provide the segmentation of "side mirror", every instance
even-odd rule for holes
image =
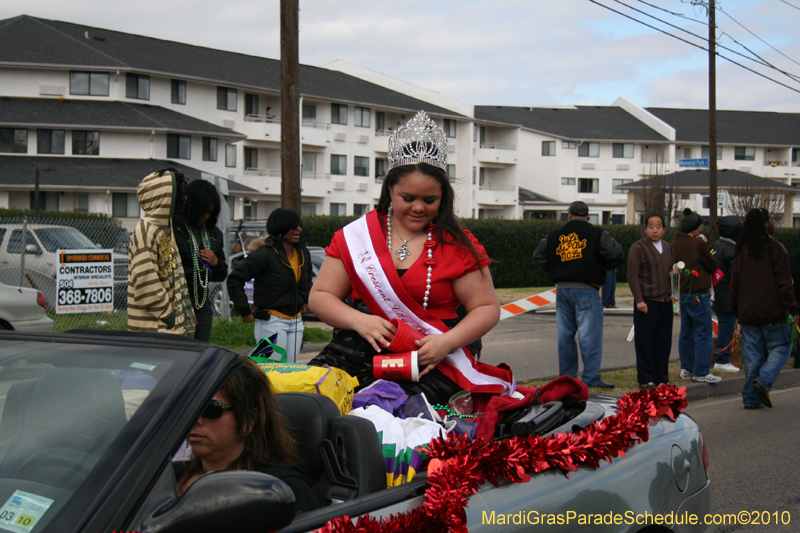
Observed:
[[[41,254],[40,250],[36,244],[27,244],[25,247],[25,253],[28,254],[37,254],[35,255]]]
[[[195,481],[178,501],[170,507],[157,509],[143,521],[143,533],[178,533],[190,531],[194,533],[217,533],[221,531],[277,531],[291,523],[296,514],[295,497],[288,485],[276,478],[259,472],[237,470],[213,472],[204,475]]]

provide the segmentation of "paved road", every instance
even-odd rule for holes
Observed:
[[[800,409],[800,386],[771,392],[774,408],[751,411],[742,409],[740,396],[736,395],[715,399],[690,402],[686,412],[698,422],[705,439],[710,460],[709,477],[712,482],[712,512],[717,513],[738,513],[742,511],[767,511],[762,516],[770,515],[771,524],[761,525],[715,526],[715,533],[735,531],[765,533],[786,533],[800,531],[800,479],[798,475],[797,458],[800,440],[800,426],[797,422],[797,414]],[[791,524],[775,524],[775,517],[791,518]]]

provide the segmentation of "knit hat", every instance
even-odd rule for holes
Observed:
[[[292,209],[284,208],[278,208],[271,213],[267,221],[267,231],[269,235],[282,236],[294,229],[301,226],[301,215]]]
[[[697,213],[692,211],[688,207],[684,209],[683,215],[680,220],[680,229],[682,233],[688,233],[702,226],[702,217]]]

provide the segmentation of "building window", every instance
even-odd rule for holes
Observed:
[[[708,196],[702,196],[702,206],[704,209],[708,209],[710,206],[710,197]]]
[[[556,145],[555,141],[542,141],[542,156],[554,156],[556,155],[555,151]]]
[[[385,132],[385,112],[376,111],[375,116],[375,132]]]
[[[689,147],[683,149],[684,154],[683,157],[685,159],[691,159],[692,153],[692,149]]]
[[[304,217],[309,216],[316,215],[316,204],[310,203],[301,203],[301,215]]]
[[[99,155],[99,131],[88,131],[76,130],[72,132],[72,155]]]
[[[226,144],[226,162],[225,160],[226,167],[236,167],[237,163],[237,154],[236,145],[232,144]]]
[[[355,106],[355,126],[359,127],[363,127],[367,128],[370,127],[370,109],[368,108]]]
[[[485,218],[485,214],[484,209],[480,208],[478,210],[478,219],[483,219]]]
[[[84,72],[74,71],[70,73],[70,94],[77,95],[109,96],[109,74],[98,72]]]
[[[331,106],[331,123],[336,124],[347,125],[347,115],[348,109],[347,105],[332,103]]]
[[[331,174],[336,175],[344,175],[347,173],[346,168],[346,155],[339,155],[331,154]]]
[[[561,185],[572,186],[574,186],[576,182],[574,178],[561,177]]]
[[[128,73],[126,75],[126,98],[148,100],[150,99],[150,76]]]
[[[354,204],[354,210],[353,214],[356,216],[361,216],[365,214],[369,211],[371,207],[370,204]]]
[[[217,161],[218,157],[218,139],[210,137],[203,137],[203,161]]]
[[[599,193],[599,179],[595,178],[578,178],[578,193]]]
[[[244,166],[245,170],[258,170],[258,151],[256,148],[252,148],[244,147]]]
[[[710,147],[708,146],[703,146],[701,149],[701,158],[705,159],[709,159],[710,158],[709,153],[710,155]],[[717,160],[721,160],[722,158],[723,149],[721,146],[717,146]]]
[[[386,176],[387,160],[385,159],[380,159],[376,158],[375,163],[375,178],[383,178]]]
[[[473,124],[473,142],[477,142],[478,132],[478,128],[477,124]],[[473,219],[474,217],[474,212],[472,217]]]
[[[751,161],[755,160],[755,147],[735,147],[735,160],[742,160]]]
[[[313,127],[316,126],[316,116],[317,106],[312,104],[304,104],[302,107],[302,121],[303,125],[309,126]]]
[[[256,203],[249,200],[245,200],[243,204],[243,218],[246,220],[250,220],[254,219],[257,212],[257,203],[255,206],[254,203]]]
[[[47,191],[49,192],[41,191],[39,193],[39,202],[38,206],[41,211],[55,212],[59,211],[59,192]],[[30,209],[36,209],[36,196],[35,191],[30,191]]]
[[[578,146],[578,157],[599,157],[599,143],[583,143]]]
[[[65,130],[38,129],[37,132],[37,153],[42,154],[65,154]]]
[[[450,138],[456,138],[457,122],[454,120],[448,119],[444,119],[444,126],[443,128],[446,136]]]
[[[486,169],[482,167],[482,168],[479,169],[479,187],[483,187],[485,183],[486,177]]]
[[[172,82],[171,101],[173,104],[177,104],[186,105],[186,82],[183,80],[179,80],[173,79]]]
[[[73,193],[74,205],[73,210],[79,212],[89,212],[89,193]]]
[[[259,115],[259,96],[254,94],[245,94],[245,116],[255,115]]]
[[[10,128],[0,128],[0,152],[9,153],[27,153],[27,146],[28,130],[26,129]]]
[[[617,194],[626,194],[628,191],[617,189],[617,185],[622,185],[630,183],[634,180],[631,179],[612,179],[612,193]]]
[[[369,157],[354,156],[354,175],[359,176],[369,176]]]
[[[577,143],[572,141],[562,141],[562,148],[565,149],[573,149],[577,148]]]
[[[454,164],[447,164],[446,171],[447,176],[450,180],[451,181],[455,180],[456,176],[456,165]]]
[[[301,168],[303,177],[313,178],[316,170],[316,154],[307,154],[303,153],[302,156],[302,166]]]
[[[690,200],[691,196],[690,194],[681,194],[681,199],[685,201],[686,201]]]
[[[346,203],[330,203],[330,216],[346,216]]]
[[[625,215],[623,214],[612,214],[611,217],[611,224],[625,224]]]
[[[140,211],[137,196],[135,193],[112,193],[112,217],[129,218],[134,218],[139,217]]]
[[[612,143],[612,158],[634,158],[634,143]]]
[[[237,89],[217,86],[217,109],[231,111],[237,111],[237,104],[238,94]]]
[[[172,134],[167,134],[167,158],[187,159],[191,159],[191,136]]]
[[[472,166],[472,184],[475,185],[477,184],[477,167]]]

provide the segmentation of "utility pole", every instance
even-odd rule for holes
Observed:
[[[299,105],[299,11],[298,0],[281,0],[281,143],[281,206],[301,212],[300,146]]]
[[[717,219],[718,193],[717,188],[717,136],[716,103],[715,34],[715,0],[709,0],[708,4],[709,22],[709,104],[709,212],[710,234],[709,242],[715,242],[719,237]]]

